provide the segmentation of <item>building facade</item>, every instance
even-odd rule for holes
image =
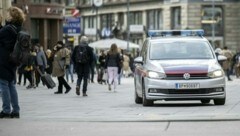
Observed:
[[[233,50],[239,49],[240,39],[240,0],[129,0],[129,11],[128,8],[127,0],[103,0],[103,5],[99,7],[94,6],[94,1],[86,0],[78,0],[77,4],[81,14],[81,24],[82,34],[88,35],[93,41],[97,39],[113,37],[121,38],[126,40],[128,36],[128,29],[129,31],[129,37],[130,41],[137,43],[141,45],[146,36],[146,32],[151,29],[167,30],[172,29],[205,29],[205,36],[214,45],[219,44],[221,47],[226,46]]]
[[[39,43],[43,46],[45,50],[47,49],[51,49],[58,40],[62,40],[63,34],[62,36],[63,30],[62,23],[64,11],[64,1],[62,0],[12,0],[12,5],[16,6],[22,9],[26,15],[26,20],[24,24],[24,29],[30,33],[32,38],[32,43]]]

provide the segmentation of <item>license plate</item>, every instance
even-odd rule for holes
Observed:
[[[200,87],[200,84],[198,83],[176,83],[176,89],[195,89]]]

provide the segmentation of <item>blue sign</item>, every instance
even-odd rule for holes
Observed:
[[[63,27],[63,33],[66,34],[80,34],[81,32],[81,30],[80,17],[66,17],[64,18]]]

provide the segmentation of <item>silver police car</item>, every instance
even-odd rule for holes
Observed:
[[[135,64],[134,80],[135,90],[135,102],[144,106],[152,106],[156,100],[200,100],[204,104],[209,103],[212,99],[215,105],[224,105],[226,100],[225,79],[225,74],[218,62],[219,61],[224,61],[226,58],[219,56],[220,60],[218,60],[211,45],[207,39],[203,37],[204,31],[200,30],[160,31],[155,30],[148,33],[150,37],[145,40],[141,49],[140,56],[134,60]]]

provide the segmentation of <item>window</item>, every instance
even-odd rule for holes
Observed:
[[[53,3],[57,3],[61,4],[61,0],[53,0]]]
[[[42,3],[42,0],[32,0],[32,3]]]
[[[94,21],[95,23],[95,16],[86,16],[88,17],[84,17],[83,21],[84,19],[84,27],[87,28],[94,28],[95,24]]]
[[[67,6],[75,6],[75,4],[74,0],[65,0],[66,7]]]
[[[106,15],[101,15],[101,19],[100,17],[101,23],[101,29],[105,28],[109,29],[113,28],[112,27],[115,23],[113,14],[104,14]]]
[[[215,6],[214,10],[211,6],[204,6],[202,9],[202,19],[201,21],[202,25],[202,29],[204,29],[206,37],[207,36],[213,35],[212,34],[213,26],[211,25],[214,25],[215,31],[215,35],[218,36],[223,36],[223,11],[221,6]]]
[[[50,3],[52,1],[50,0],[44,0],[45,3]]]
[[[162,13],[161,10],[150,10],[148,11],[147,12],[147,29],[162,29],[163,27]]]
[[[129,25],[138,24],[138,25],[142,24],[142,12],[130,12],[129,15]]]
[[[174,7],[175,8],[172,8],[171,12],[172,14],[171,19],[172,17],[171,21],[172,20],[171,24],[171,28],[174,29],[181,29],[181,7]]]

